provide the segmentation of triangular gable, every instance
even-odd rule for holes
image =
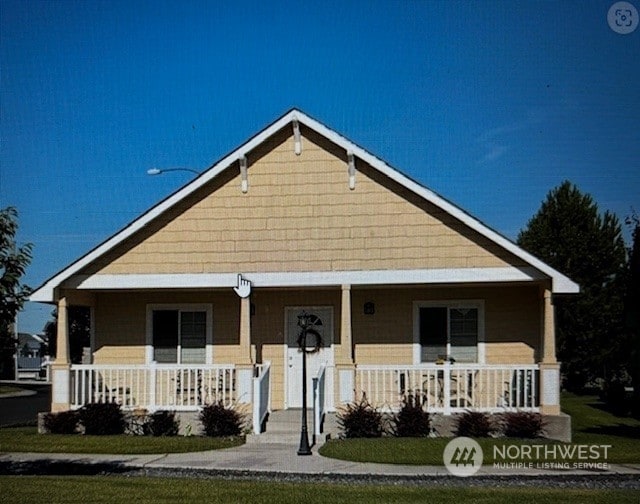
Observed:
[[[171,209],[210,182],[250,153],[260,147],[284,128],[290,128],[297,123],[311,130],[347,153],[363,161],[389,179],[465,225],[486,239],[504,249],[551,279],[554,293],[578,293],[579,287],[568,278],[522,249],[512,242],[432,191],[394,169],[381,160],[309,116],[296,109],[290,111],[216,163],[201,175],[149,210],[113,236],[47,281],[31,295],[31,300],[49,302],[55,300],[54,289],[140,231],[161,215]],[[406,271],[413,278],[425,278],[424,274]],[[139,278],[140,286],[144,285],[144,278]],[[349,276],[353,276],[353,272],[347,272]],[[230,275],[228,282],[234,281]],[[206,283],[207,279],[200,279]]]

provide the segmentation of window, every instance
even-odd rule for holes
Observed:
[[[432,362],[452,358],[457,362],[479,362],[480,358],[479,352],[481,348],[483,311],[481,302],[443,302],[441,303],[418,303],[416,307],[416,340],[417,346],[416,350],[419,354],[418,362]]]
[[[211,342],[210,330],[211,310],[205,307],[188,306],[182,307],[158,306],[149,308],[150,330],[150,352],[153,360],[159,363],[203,364],[211,361],[207,357],[207,348]]]

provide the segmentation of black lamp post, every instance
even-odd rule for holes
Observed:
[[[298,324],[301,329],[301,334],[298,343],[302,353],[302,406],[301,429],[300,444],[297,453],[299,455],[311,455],[312,453],[309,443],[307,421],[307,384],[306,361],[307,354],[306,343],[307,332],[309,324],[309,316],[304,310],[298,317]]]

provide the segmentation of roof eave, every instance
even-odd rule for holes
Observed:
[[[96,259],[116,246],[122,241],[141,229],[158,216],[217,176],[232,164],[290,123],[296,120],[358,157],[391,179],[428,201],[442,209],[471,228],[490,239],[524,261],[538,269],[551,279],[553,293],[572,294],[579,292],[579,286],[567,277],[522,249],[514,243],[481,222],[452,203],[393,168],[385,162],[331,129],[297,109],[292,109],[255,135],[239,147],[222,158],[201,175],[153,207],[88,253],[48,280],[31,294],[30,301],[51,303],[56,301],[56,289],[65,281]]]

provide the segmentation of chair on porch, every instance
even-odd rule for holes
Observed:
[[[508,408],[533,407],[537,406],[534,399],[540,396],[534,388],[539,386],[539,378],[537,378],[536,371],[532,370],[516,370],[511,373],[510,378],[503,383],[503,392],[502,397],[498,398],[498,406]]]
[[[186,405],[188,406],[199,405],[203,404],[204,392],[202,381],[202,370],[198,369],[199,370],[181,370],[176,373],[175,382],[175,388],[177,403],[182,406]]]
[[[92,402],[97,402],[101,403],[114,402],[122,406],[130,406],[135,405],[135,401],[128,386],[124,386],[119,383],[114,384],[112,379],[106,380],[102,373],[97,373],[96,378],[93,382],[93,385],[91,395]],[[120,381],[117,377],[116,382]]]
[[[474,402],[478,386],[478,370],[464,370],[462,374],[457,370],[451,370],[449,377],[449,406],[456,408],[470,408],[475,406]],[[425,378],[422,385],[423,403],[430,407],[444,408],[446,399],[445,396],[445,373],[444,369],[439,369],[434,373],[429,373],[422,378]]]

